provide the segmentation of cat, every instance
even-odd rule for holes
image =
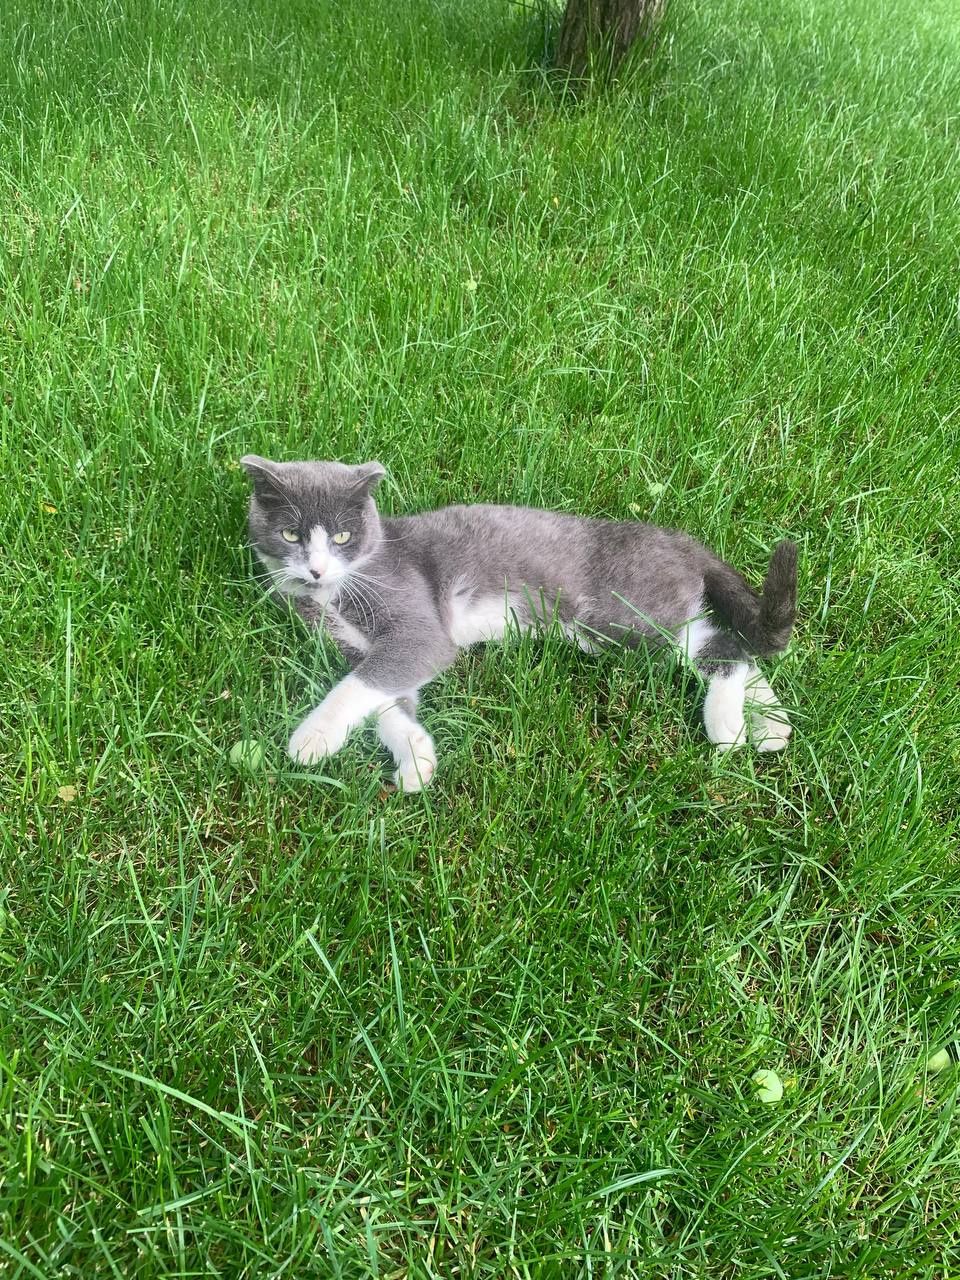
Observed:
[[[290,599],[309,624],[326,626],[352,669],[293,732],[287,748],[291,759],[307,766],[340,750],[353,728],[375,716],[379,738],[394,758],[396,786],[413,792],[429,784],[438,763],[433,740],[415,716],[419,690],[454,661],[461,648],[502,637],[509,626],[542,629],[554,623],[587,652],[609,644],[673,643],[708,681],[702,716],[708,740],[724,751],[751,738],[761,752],[785,747],[792,727],[755,660],[786,649],[796,613],[797,555],[795,543],[783,540],[774,549],[759,596],[737,571],[686,533],[643,523],[589,518],[513,506],[454,506],[418,515],[381,519],[372,494],[386,471],[378,461],[353,466],[333,461],[277,462],[249,454],[240,460],[253,482],[248,522],[252,546],[268,574],[271,592]]]

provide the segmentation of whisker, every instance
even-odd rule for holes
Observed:
[[[387,608],[383,599],[372,588],[361,581],[352,583],[352,588],[356,594],[362,598],[371,612],[375,614],[377,606],[383,609]]]
[[[371,631],[375,630],[375,614],[373,608],[366,599],[359,595],[354,587],[354,598],[357,605],[362,627]]]
[[[388,584],[379,579],[374,578],[370,575],[366,574],[359,570],[351,570],[350,576],[373,585],[384,590],[395,591],[401,591],[402,588]]]
[[[367,585],[363,582],[354,584],[354,589],[362,594],[364,599],[371,614],[371,621],[374,622],[379,611],[382,614],[388,610],[385,601],[379,596]]]
[[[362,594],[365,600],[385,607],[385,603],[383,599],[376,590],[362,579],[354,579],[352,583],[353,589]]]
[[[353,607],[361,621],[361,626],[372,626],[372,617],[369,611],[369,605],[359,595],[356,588],[349,583],[349,579],[344,578],[340,585],[349,602]]]

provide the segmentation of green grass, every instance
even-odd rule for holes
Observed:
[[[677,0],[655,73],[571,111],[552,98],[535,71],[545,37],[539,11],[494,0],[93,4],[15,0],[0,15],[0,312],[2,909],[0,917],[0,1272],[5,1276],[334,1276],[943,1277],[960,1274],[958,1067],[927,1077],[927,1056],[958,1035],[960,714],[956,535],[960,502],[960,207],[957,200],[960,27],[953,4]],[[757,578],[779,536],[802,544],[801,620],[776,677],[798,725],[785,757],[714,756],[697,727],[695,682],[642,655],[589,658],[554,641],[467,654],[424,700],[442,767],[424,798],[385,795],[374,743],[361,739],[313,776],[283,763],[285,733],[338,670],[336,656],[257,598],[244,536],[245,481],[235,462],[248,449],[281,457],[379,458],[391,469],[383,500],[394,511],[486,498],[658,521],[695,531]],[[265,742],[270,769],[248,779],[229,769],[229,747],[249,735]],[[757,1103],[749,1078],[774,1068],[789,1085],[779,1106]]]

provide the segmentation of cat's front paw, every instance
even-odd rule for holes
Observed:
[[[418,731],[410,734],[407,740],[408,749],[403,756],[397,759],[397,769],[394,775],[394,783],[405,792],[417,792],[428,786],[435,772],[437,761],[436,752],[431,736],[420,728]]]
[[[310,765],[339,751],[346,741],[347,727],[337,723],[335,719],[318,708],[304,719],[290,737],[287,748],[290,759],[302,765]]]

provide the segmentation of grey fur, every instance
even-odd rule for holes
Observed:
[[[416,691],[450,665],[458,653],[457,623],[485,602],[504,600],[519,627],[542,626],[556,620],[585,648],[604,643],[661,644],[680,636],[698,618],[696,664],[707,677],[722,677],[732,663],[753,671],[755,658],[785,649],[793,625],[796,599],[796,547],[785,541],[775,549],[761,596],[735,570],[688,534],[643,523],[586,518],[512,506],[455,506],[414,516],[380,518],[371,494],[385,470],[376,462],[353,468],[336,462],[278,463],[250,456],[241,459],[254,483],[249,522],[252,543],[279,591],[293,593],[297,609],[312,623],[327,622],[359,681],[385,694],[415,701]],[[332,590],[312,584],[305,569],[309,532],[319,525],[329,534],[348,529],[350,543],[339,551],[348,575]],[[281,536],[283,528],[300,532],[301,542],[292,547]]]

